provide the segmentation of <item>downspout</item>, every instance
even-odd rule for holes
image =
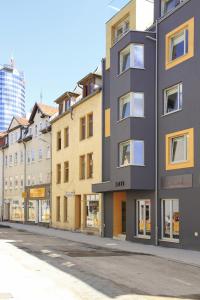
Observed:
[[[158,20],[156,20],[156,59],[155,82],[155,245],[158,245]]]

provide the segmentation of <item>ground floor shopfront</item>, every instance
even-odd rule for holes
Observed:
[[[75,230],[85,232],[92,233],[100,235],[101,233],[101,194],[91,194],[93,193],[85,194],[76,194],[72,192],[65,192],[53,197],[52,204],[52,227],[69,230]]]
[[[133,191],[106,192],[103,194],[104,218],[104,236],[127,240],[137,242],[160,245],[167,247],[172,247],[189,249],[200,250],[200,203],[199,199],[200,191],[196,189],[173,189],[169,190],[160,190],[158,194],[157,203],[157,208],[155,205],[155,192]]]
[[[23,222],[24,220],[24,200],[21,195],[13,196],[11,200],[11,198],[5,198],[2,205],[3,213],[3,219],[6,220],[17,222]]]
[[[50,185],[48,184],[44,184],[46,185],[27,186],[24,194],[25,196],[24,203],[25,217],[25,221],[38,224],[39,223],[49,224],[50,223],[51,207],[51,201],[50,203],[51,196]]]

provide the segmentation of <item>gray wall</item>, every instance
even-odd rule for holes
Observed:
[[[164,20],[159,25],[159,54],[158,58],[159,64],[158,84],[159,94],[158,102],[159,122],[159,171],[159,221],[160,219],[160,198],[166,198],[179,199],[180,211],[180,241],[181,247],[200,249],[200,158],[200,101],[199,97],[200,77],[200,41],[199,36],[200,20],[199,16],[200,12],[200,1],[192,0],[187,3]],[[195,53],[194,57],[184,62],[169,70],[165,71],[165,35],[172,30],[193,17],[195,18]],[[169,171],[165,171],[165,135],[168,133],[194,127],[195,159],[195,167],[193,168]],[[163,117],[163,90],[179,82],[183,82],[183,107],[182,111]],[[192,174],[193,180],[192,188],[183,188],[163,189],[161,185],[161,178],[168,176],[179,176],[185,174]],[[199,237],[194,237],[194,232],[199,232]]]

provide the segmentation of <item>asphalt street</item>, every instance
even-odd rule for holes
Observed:
[[[1,268],[0,277],[0,299],[7,299],[28,300],[37,299],[68,300],[73,299],[94,300],[115,299],[119,300],[166,299],[200,299],[200,268],[196,266],[172,261],[152,255],[144,253],[134,253],[94,246],[88,244],[76,242],[56,237],[52,237],[9,228],[2,228],[0,230],[0,264]]]

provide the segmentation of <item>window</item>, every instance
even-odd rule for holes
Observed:
[[[18,187],[18,176],[15,176],[15,180],[14,185],[16,190]]]
[[[5,190],[9,189],[8,188],[8,181],[6,177],[5,182]]]
[[[64,181],[65,183],[69,181],[69,162],[67,161],[65,162],[64,163]]]
[[[43,127],[42,124],[42,122],[40,122],[39,127],[39,133],[40,135]]]
[[[115,43],[119,41],[129,30],[129,18],[126,18],[125,20],[121,22],[116,26],[115,25],[114,32],[114,36],[113,43]]]
[[[148,237],[151,235],[151,213],[150,208],[151,210],[150,200],[137,200],[136,204],[137,210],[136,218],[137,220],[137,236]]]
[[[120,73],[124,72],[125,71],[130,68],[130,46],[127,47],[123,50],[120,52]]]
[[[191,129],[189,129],[173,133],[166,135],[166,170],[169,170],[185,168],[189,168],[194,166],[194,131],[192,127]]]
[[[134,68],[143,69],[144,67],[144,45],[140,44],[131,44],[120,52],[120,73],[124,72],[125,71],[130,68]]]
[[[9,155],[9,166],[12,166],[12,155]]]
[[[49,159],[50,159],[51,155],[51,149],[49,144],[47,147],[47,149],[46,158]]]
[[[69,99],[65,101],[65,111],[69,111],[70,109],[71,103],[70,99]]]
[[[35,153],[33,148],[31,151],[31,161],[34,162],[35,160]]]
[[[163,239],[174,240],[179,240],[180,228],[180,219],[179,204],[179,200],[177,199],[162,199],[162,206],[161,204],[162,210],[162,237]]]
[[[30,163],[31,160],[30,155],[30,151],[27,151],[27,163]]]
[[[43,155],[42,154],[42,150],[43,149],[39,148],[38,153],[38,159],[41,160],[42,160]]]
[[[164,15],[173,9],[179,4],[180,4],[180,0],[162,0],[161,14]]]
[[[61,218],[60,213],[60,196],[56,197],[56,221],[59,222],[60,222]]]
[[[58,132],[57,133],[57,150],[61,150],[61,131],[60,131]]]
[[[84,140],[86,137],[86,118],[84,117],[83,116],[80,120],[80,140]]]
[[[39,135],[38,134],[37,124],[36,126],[35,124],[35,136]]]
[[[27,183],[28,186],[32,185],[31,184],[31,180],[30,176],[28,176]]]
[[[63,207],[64,219],[63,221],[66,222],[68,221],[68,198],[66,197],[64,197]]]
[[[93,178],[93,153],[89,153],[88,155],[87,153],[87,178]]]
[[[167,69],[171,68],[184,61],[194,56],[194,18],[193,18],[181,25],[177,28],[170,32],[166,35],[166,69]]]
[[[169,88],[164,91],[164,114],[168,114],[174,112],[175,112],[182,109],[182,83],[181,83],[177,85]]]
[[[17,165],[18,160],[18,156],[17,152],[15,152],[14,157],[14,165]]]
[[[92,137],[93,135],[93,113],[91,113],[87,115],[87,135],[88,137]]]
[[[57,181],[56,179],[57,184],[60,184],[61,182],[61,164],[57,164],[56,168],[57,170]]]
[[[69,145],[69,127],[68,127],[64,129],[64,147],[68,147]]]
[[[144,94],[142,93],[129,93],[119,98],[119,118],[120,120],[126,118],[130,116],[135,117],[144,117]]]
[[[39,175],[39,183],[41,184],[43,181],[43,176],[41,172]]]
[[[8,165],[8,158],[6,154],[5,159],[5,167],[9,166]]]
[[[63,103],[59,103],[59,114],[60,116],[63,112]]]
[[[120,167],[129,165],[133,165],[144,166],[144,141],[138,140],[133,140],[129,141],[123,142],[119,144],[119,165]]]
[[[20,183],[20,188],[23,188],[24,184],[23,176],[21,176]]]
[[[32,127],[29,127],[29,134],[32,135]]]
[[[24,156],[23,151],[20,151],[20,163],[23,163],[24,159]]]
[[[9,178],[10,186],[10,191],[13,187],[13,178],[11,177]]]
[[[100,224],[100,220],[99,205],[99,196],[94,194],[95,195],[86,195],[86,227],[94,228],[98,228]]]
[[[80,156],[80,163],[79,172],[80,176],[79,176],[81,180],[84,179],[85,179],[85,155],[81,155],[83,156]]]

